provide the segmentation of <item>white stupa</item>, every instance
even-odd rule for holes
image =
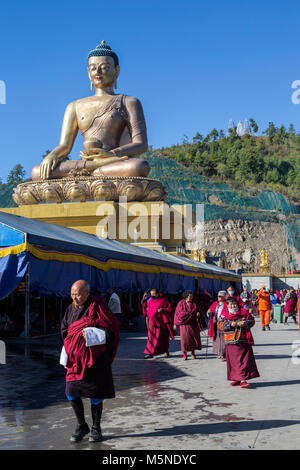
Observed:
[[[231,119],[229,120],[228,129],[234,129],[235,127],[234,121]]]
[[[246,134],[251,134],[251,130],[248,119],[245,119],[244,121],[244,125],[240,120],[238,123],[236,127],[236,134],[241,137],[242,136]],[[232,119],[229,120],[228,129],[235,129],[235,127],[234,123]]]
[[[236,132],[238,136],[243,136],[245,134],[243,125],[241,121],[239,121],[237,127]]]
[[[246,118],[244,121],[244,133],[247,134],[251,134],[251,130],[249,122]]]

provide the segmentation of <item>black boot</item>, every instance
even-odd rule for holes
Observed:
[[[102,412],[103,407],[103,403],[101,402],[100,404],[96,405],[91,404],[91,411],[93,422],[89,439],[89,442],[100,442],[102,439],[101,427],[100,427]]]
[[[77,419],[78,424],[77,425],[75,431],[72,435],[70,439],[71,442],[79,442],[84,436],[90,432],[89,426],[87,424],[85,420],[83,403],[81,399],[82,398],[76,398],[75,400],[71,400],[71,405],[73,409]]]

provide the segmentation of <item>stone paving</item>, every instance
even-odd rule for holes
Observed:
[[[300,337],[297,325],[271,324],[271,331],[262,332],[258,320],[252,332],[255,340],[254,351],[261,378],[251,380],[252,389],[231,388],[226,378],[226,363],[215,358],[211,351],[211,341],[202,335],[203,350],[197,354],[197,360],[182,361],[179,336],[171,342],[169,358],[161,357],[148,360],[143,359],[143,351],[146,341],[146,332],[122,332],[120,345],[113,369],[117,394],[115,400],[105,400],[102,424],[104,439],[102,443],[90,444],[87,437],[78,444],[69,443],[69,438],[75,427],[75,418],[64,393],[64,368],[58,364],[61,345],[60,338],[34,339],[7,344],[7,365],[0,365],[0,449],[38,449],[159,450],[241,450],[300,449],[300,413],[299,404],[300,374]],[[87,421],[91,421],[89,401],[84,399]]]

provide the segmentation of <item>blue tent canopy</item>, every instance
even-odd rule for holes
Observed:
[[[202,263],[197,263],[186,258],[168,255],[151,250],[112,240],[97,237],[80,231],[11,214],[0,212],[0,298],[6,297],[18,286],[29,266],[30,288],[42,295],[55,295],[59,297],[64,297],[69,295],[71,285],[78,279],[85,279],[90,285],[92,290],[99,290],[106,291],[110,286],[120,291],[143,291],[152,287],[156,287],[167,293],[178,293],[186,289],[194,290],[197,276],[205,288],[212,287],[225,288],[231,282],[241,283],[241,276],[224,269]]]

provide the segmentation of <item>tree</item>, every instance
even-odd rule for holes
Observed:
[[[24,182],[26,172],[25,171],[25,170],[21,164],[16,164],[10,172],[7,178],[7,184],[20,184],[23,182]]]
[[[183,145],[187,145],[188,143],[188,137],[185,133],[182,138],[182,143]]]
[[[250,118],[252,119],[249,119],[249,121],[250,129],[251,129],[253,133],[257,133],[258,131],[258,126],[254,119]]]
[[[266,145],[263,139],[264,138],[259,138],[261,139],[257,140],[256,145],[257,150],[263,154],[267,153],[267,150]]]
[[[278,183],[280,179],[280,175],[277,168],[273,168],[273,169],[268,170],[265,176],[265,182],[270,183]]]
[[[238,152],[237,153],[234,149],[230,149],[227,156],[227,161],[226,163],[229,170],[233,175],[239,166],[240,162]]]
[[[213,140],[214,141],[218,139],[219,135],[219,134],[216,128],[214,128],[209,135],[210,135],[210,136]]]
[[[280,146],[280,144],[284,144],[287,138],[288,138],[288,134],[284,125],[282,125],[277,131],[276,135],[274,138],[274,142],[278,143]]]
[[[274,141],[274,139],[278,130],[274,123],[273,122],[269,122],[269,126],[264,132],[263,130],[263,134],[266,134],[269,138],[270,143],[272,144]]]
[[[193,142],[196,143],[201,142],[203,138],[203,137],[198,131],[195,136],[193,138]]]
[[[294,138],[296,134],[296,132],[293,124],[290,124],[288,131],[288,134],[289,138]]]
[[[237,128],[235,127],[233,128],[229,128],[228,131],[229,135],[228,137],[231,142],[232,142],[238,138],[237,133],[236,135],[236,130]]]

